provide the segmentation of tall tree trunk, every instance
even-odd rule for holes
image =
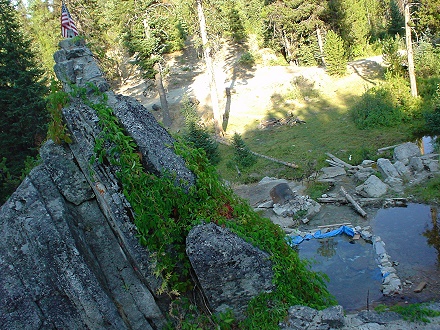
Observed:
[[[413,52],[411,35],[410,18],[410,4],[407,0],[404,3],[405,32],[406,38],[406,43],[408,63],[408,67],[411,89],[411,93],[414,98],[418,96],[414,64]]]
[[[317,27],[316,30],[317,37],[321,60],[323,65],[325,66],[325,61],[323,48],[323,44],[321,32],[319,27]]]
[[[282,37],[286,54],[288,60],[290,65],[296,64],[296,62],[293,58],[293,55],[291,51],[292,46],[284,30],[282,30]]]
[[[167,128],[168,128],[172,125],[171,118],[169,112],[168,104],[166,94],[163,83],[162,74],[162,66],[158,62],[153,66],[156,71],[155,77],[156,85],[160,98],[163,120],[163,125]]]
[[[206,23],[202,5],[202,0],[196,0],[197,4],[197,8],[201,35],[203,45],[203,49],[206,67],[209,81],[210,85],[210,90],[214,121],[214,126],[216,135],[223,135],[224,133],[222,125],[222,116],[220,112],[219,101],[217,91],[217,85],[215,80],[215,76],[213,66],[213,62],[211,56],[211,47],[209,46],[207,34]]]
[[[163,121],[163,125],[168,128],[172,125],[171,118],[169,112],[168,104],[165,89],[163,83],[162,67],[160,62],[156,62],[153,67],[156,72],[155,76],[155,80],[156,88],[159,94],[162,112]],[[149,25],[146,19],[144,19],[143,22],[144,29],[144,33],[146,38],[151,38],[151,30]]]

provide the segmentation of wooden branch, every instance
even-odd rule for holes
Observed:
[[[342,223],[338,224],[324,225],[317,226],[317,228],[325,228],[336,227],[352,225],[351,223]]]
[[[328,164],[329,162],[329,165],[336,167],[343,167],[341,168],[345,167],[343,165],[332,160],[325,159],[327,160],[325,160]]]
[[[261,154],[257,153],[253,151],[249,150],[249,152],[256,156],[269,160],[273,162],[277,163],[293,168],[299,168],[297,167],[299,166],[294,163],[284,161],[280,160]],[[218,138],[217,136],[216,140],[220,143],[226,145],[231,146],[231,143],[228,141],[222,138]]]
[[[346,199],[342,197],[327,197],[325,198],[317,198],[317,201],[321,203],[337,203],[346,204],[348,203]]]
[[[250,150],[249,150],[253,155],[269,160],[273,162],[277,163],[293,168],[298,168],[298,165],[295,164],[290,162],[287,162],[280,160],[264,155],[254,152]]]
[[[333,161],[339,164],[341,164],[342,167],[347,167],[348,169],[352,169],[356,168],[356,167],[343,161],[335,156],[329,153],[326,153],[326,155],[330,157]]]
[[[355,209],[362,217],[366,217],[367,214],[353,198],[352,196],[348,194],[346,190],[345,190],[343,186],[341,186],[340,190],[344,195],[347,200],[348,201],[353,205]]]
[[[401,144],[396,144],[398,145],[394,145],[382,148],[377,149],[377,152],[380,153],[381,153],[387,150],[393,149]]]

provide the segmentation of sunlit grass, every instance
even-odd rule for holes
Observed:
[[[355,106],[358,99],[367,88],[373,86],[378,80],[373,80],[368,84],[364,79],[355,79],[351,76],[337,80],[332,79],[318,90],[312,84],[303,80],[299,82],[284,94],[276,93],[271,98],[271,105],[261,113],[254,113],[248,117],[244,116],[240,118],[242,126],[242,137],[245,143],[252,151],[278,159],[297,164],[300,168],[294,169],[262,159],[249,169],[242,171],[240,176],[235,168],[231,166],[230,160],[233,154],[233,147],[221,146],[222,160],[217,168],[223,177],[232,182],[243,182],[247,183],[257,181],[265,176],[275,176],[290,179],[299,179],[307,177],[314,171],[326,165],[324,153],[329,152],[346,161],[356,166],[365,158],[377,159],[377,149],[383,147],[411,140],[411,124],[396,127],[365,130],[361,130],[356,127],[350,115],[350,109]],[[263,129],[259,128],[260,121],[268,118],[283,118],[290,112],[307,123],[293,126],[280,126]]]

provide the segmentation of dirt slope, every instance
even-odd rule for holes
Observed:
[[[267,64],[275,57],[267,50],[260,51],[263,64],[256,64],[251,68],[240,65],[238,61],[243,51],[226,45],[216,54],[215,66],[216,80],[221,107],[228,118],[226,134],[230,136],[235,132],[242,133],[250,126],[254,125],[264,118],[273,106],[277,95],[282,95],[292,90],[293,82],[298,81],[305,83],[318,92],[331,98],[348,87],[361,93],[367,87],[371,86],[382,70],[381,64],[382,60],[380,56],[349,63],[348,68],[349,74],[341,78],[335,78],[328,76],[323,68],[315,67],[271,66]],[[169,69],[169,73],[165,80],[168,101],[173,122],[172,130],[179,130],[182,124],[179,105],[185,94],[195,98],[200,102],[198,109],[202,118],[207,121],[212,118],[210,100],[209,84],[205,69],[204,63],[194,48],[189,46],[184,51],[175,53],[169,56],[167,64]],[[134,97],[150,110],[153,104],[160,104],[158,95],[153,86],[149,86],[142,80],[138,72],[130,76],[115,92]],[[231,96],[228,100],[225,91],[226,87],[231,89]],[[161,112],[153,111],[157,119],[161,120]]]

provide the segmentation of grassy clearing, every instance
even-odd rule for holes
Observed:
[[[404,306],[397,305],[389,307],[382,305],[376,306],[375,310],[380,313],[381,312],[392,311],[397,313],[401,315],[403,319],[408,321],[415,322],[420,321],[418,322],[430,323],[429,317],[436,317],[440,316],[440,312],[435,310],[430,309],[428,303],[415,303],[417,304],[412,304]]]
[[[377,149],[386,146],[392,145],[410,140],[412,124],[402,125],[398,127],[363,130],[357,129],[350,115],[350,109],[354,106],[365,89],[380,81],[380,77],[376,74],[369,84],[355,75],[329,81],[319,90],[306,80],[293,82],[290,90],[285,93],[272,95],[272,103],[265,111],[254,115],[262,118],[281,118],[287,116],[289,111],[307,123],[294,126],[281,126],[263,129],[259,129],[259,121],[254,120],[242,123],[246,128],[242,134],[243,140],[252,151],[285,161],[297,164],[300,168],[292,169],[260,158],[255,165],[241,173],[240,177],[230,161],[233,157],[233,147],[221,146],[222,161],[218,164],[218,170],[224,179],[232,182],[247,183],[259,181],[263,176],[274,176],[289,179],[303,179],[320,168],[326,166],[325,153],[329,152],[346,161],[355,165],[366,159],[378,159]]]

